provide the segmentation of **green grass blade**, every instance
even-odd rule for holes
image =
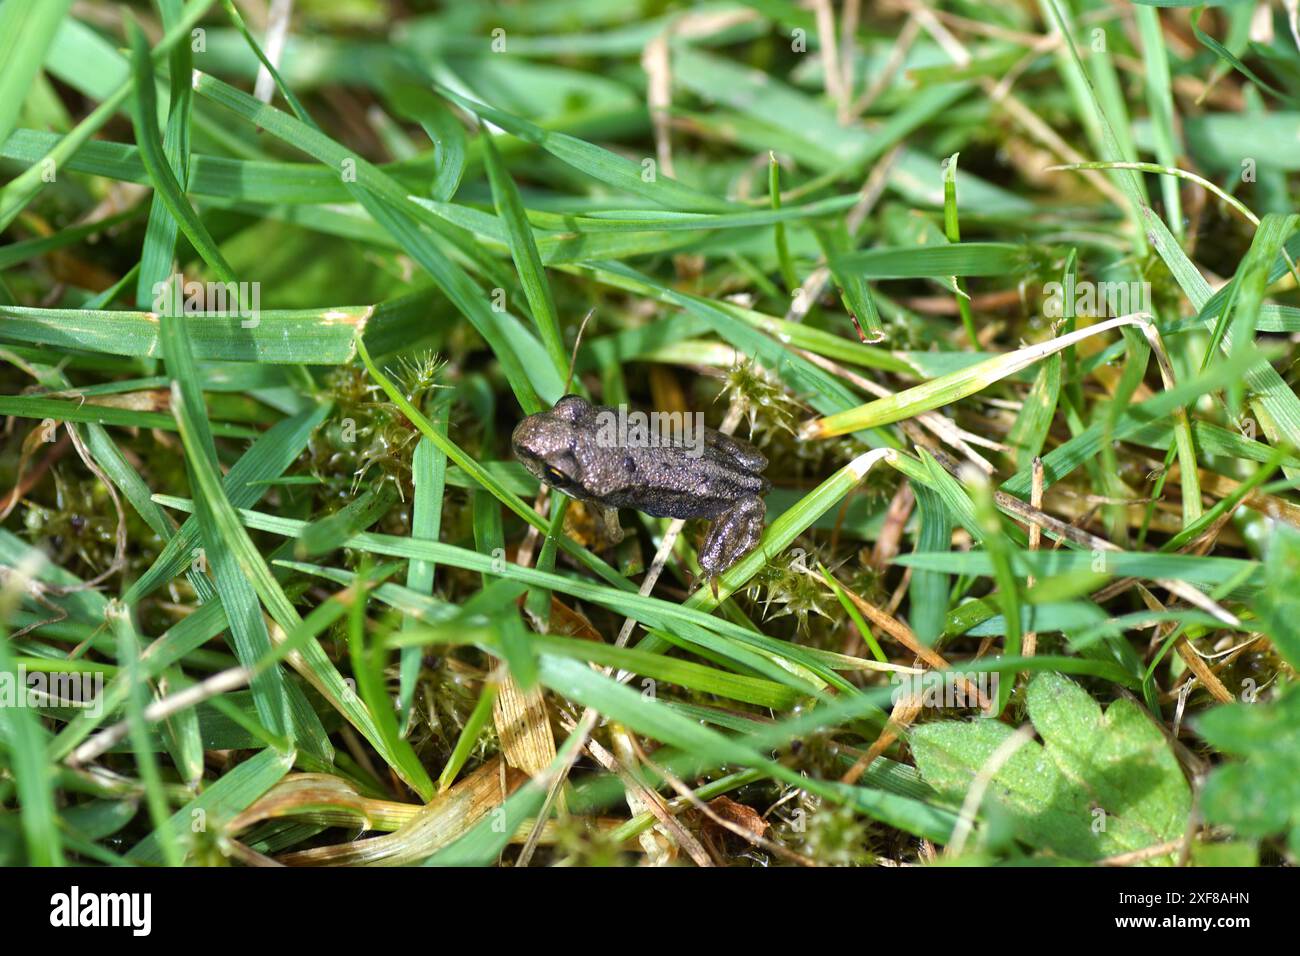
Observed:
[[[12,131],[32,83],[39,73],[47,50],[59,25],[71,5],[70,0],[7,0],[0,7],[0,115],[0,142],[4,141]]]
[[[182,43],[174,47],[169,56],[170,92],[164,149],[167,164],[183,191],[188,178],[190,143],[190,111],[193,97],[189,79],[192,69],[192,53],[189,45]],[[177,232],[177,223],[165,201],[156,192],[151,204],[137,281],[136,301],[144,309],[156,298],[153,291],[157,283],[165,281],[172,272]],[[160,5],[164,28],[170,27],[180,19],[182,11],[181,0],[164,0]]]
[[[552,132],[496,108],[463,97],[435,83],[438,93],[479,118],[545,150],[572,167],[602,182],[632,194],[642,196],[665,208],[701,212],[722,212],[732,208],[730,204],[656,172],[649,157],[640,164],[566,134]]]
[[[291,768],[295,755],[267,749],[244,761],[204,790],[202,794],[174,813],[169,819],[165,827],[170,837],[182,838],[191,833],[196,820],[227,821],[245,809],[277,783]],[[127,860],[139,864],[160,864],[163,860],[160,835],[155,831],[136,844],[127,854]]]
[[[145,790],[146,804],[157,836],[163,862],[169,866],[181,866],[183,856],[176,833],[166,826],[170,814],[157,761],[147,733],[144,712],[149,694],[148,684],[139,675],[138,663],[140,651],[138,638],[126,607],[117,602],[111,602],[108,609],[108,623],[117,636],[118,660],[125,663],[128,683],[127,704],[127,717],[130,729],[130,737]]]
[[[133,114],[140,156],[158,197],[197,251],[222,282],[237,284],[235,275],[206,228],[186,198],[169,163],[156,123],[158,111],[153,66],[144,34],[132,23],[130,27],[135,96]]]
[[[124,82],[70,132],[47,150],[38,160],[0,189],[0,230],[6,229],[27,204],[50,182],[49,172],[63,167],[78,151],[126,102],[131,92],[133,78]],[[168,30],[153,51],[153,57],[159,57],[171,49],[177,42],[188,42],[190,31],[212,4],[214,0],[190,0],[182,17],[172,29]]]
[[[497,212],[507,227],[511,251],[539,336],[559,374],[564,374],[568,365],[558,313],[532,231],[516,186],[505,167],[490,134],[485,131],[480,134],[486,168]]]
[[[60,866],[64,864],[63,843],[59,830],[51,768],[47,752],[47,736],[35,712],[25,706],[0,706],[0,749],[4,754],[23,808],[20,824],[28,862],[35,866]],[[6,623],[0,620],[0,674],[26,695],[26,682],[20,682]],[[9,606],[18,596],[7,588],[0,596],[6,621],[10,616]]]

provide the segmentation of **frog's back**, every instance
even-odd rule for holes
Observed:
[[[623,447],[618,455],[608,457],[605,467],[617,474],[607,474],[606,479],[614,490],[604,497],[607,502],[618,507],[635,508],[653,516],[683,518],[711,518],[728,509],[739,498],[766,494],[771,484],[761,475],[737,466],[734,460],[713,450],[672,445],[656,447]]]

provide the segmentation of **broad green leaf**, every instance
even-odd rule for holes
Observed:
[[[1162,845],[1184,834],[1191,805],[1190,789],[1160,730],[1130,700],[1115,701],[1105,713],[1079,685],[1049,671],[1036,676],[1028,686],[1028,713],[1044,743],[1027,740],[1019,743],[992,776],[983,801],[1010,817],[1017,838],[1031,847],[1041,847],[1064,859],[1087,861]],[[1009,747],[1014,729],[995,720],[983,719],[969,724],[946,721],[927,723],[913,729],[908,737],[923,778],[951,801],[960,801],[999,749]],[[1173,862],[1170,855],[1156,858],[1152,863]]]
[[[1260,838],[1286,834],[1291,852],[1300,851],[1300,692],[1295,685],[1287,687],[1279,698],[1269,702],[1253,699],[1221,705],[1202,715],[1194,726],[1210,745],[1237,757],[1213,769],[1206,781],[1202,797],[1202,809],[1209,821],[1229,825],[1242,836]]]

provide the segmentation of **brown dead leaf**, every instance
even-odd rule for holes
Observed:
[[[557,598],[553,592],[551,601],[550,633],[574,637],[603,643],[603,638],[587,617]]]

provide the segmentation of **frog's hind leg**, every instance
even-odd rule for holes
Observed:
[[[726,511],[714,519],[699,553],[699,564],[708,577],[713,578],[725,571],[756,546],[760,539],[764,528],[766,509],[763,499],[754,494],[739,499]]]
[[[755,446],[744,440],[707,427],[704,431],[704,439],[706,446],[727,455],[742,467],[756,474],[760,473],[767,467],[768,459]]]

